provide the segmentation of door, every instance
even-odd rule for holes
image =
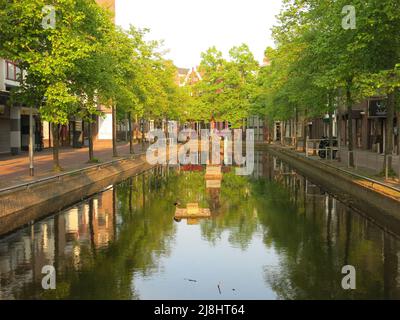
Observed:
[[[10,120],[8,119],[0,119],[0,153],[10,153]]]

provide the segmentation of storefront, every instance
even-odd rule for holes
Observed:
[[[22,151],[28,151],[29,147],[30,121],[29,123],[30,112],[30,108],[21,106],[8,106],[9,92],[0,92],[0,154],[18,154]],[[41,120],[39,115],[37,109],[33,109],[33,123],[34,147],[36,151],[41,151],[43,148],[43,130]]]
[[[353,130],[352,134],[354,147],[359,149],[368,150],[379,153],[383,153],[385,149],[386,137],[387,114],[386,107],[386,99],[383,97],[373,97],[354,106],[352,112],[353,126]],[[348,114],[345,110],[340,116],[341,123],[340,128],[341,145],[348,145]],[[394,146],[394,151],[398,153],[398,141],[399,141],[397,125],[398,121],[395,116],[393,124],[394,130],[393,136]]]
[[[6,96],[2,93],[0,93],[0,154],[3,153],[9,153],[10,151],[10,128],[9,109],[6,105]]]
[[[386,117],[387,113],[385,100],[381,99],[372,99],[368,101],[368,149],[380,153],[384,152],[385,144],[386,136],[385,138],[386,124]]]

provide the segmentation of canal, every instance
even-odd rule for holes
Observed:
[[[356,299],[400,299],[400,243],[397,234],[387,232],[371,221],[366,213],[354,210],[277,159],[259,151],[255,156],[256,162],[252,176],[236,176],[233,168],[224,167],[222,181],[206,181],[204,167],[158,168],[130,178],[64,210],[23,228],[0,239],[0,299]],[[212,217],[200,219],[174,219],[176,207],[185,208],[189,204],[195,204],[200,208],[209,209]],[[56,273],[56,290],[42,290],[42,268],[46,265],[54,266]],[[344,276],[341,272],[344,265],[353,265],[356,271],[356,290],[344,290],[341,285]]]

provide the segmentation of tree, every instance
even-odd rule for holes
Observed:
[[[400,85],[400,75],[398,67],[400,60],[400,38],[397,33],[400,27],[400,9],[397,1],[393,0],[382,1],[370,0],[366,3],[360,1],[358,5],[357,26],[357,32],[368,52],[364,57],[368,74],[361,80],[361,84],[366,86],[370,89],[369,93],[387,96],[387,100],[386,136],[386,140],[384,153],[385,155],[383,171],[392,172],[393,133],[394,114],[396,109],[396,94]]]
[[[284,0],[284,8],[279,16],[279,25],[272,30],[277,46],[276,50],[271,50],[274,60],[270,69],[261,75],[274,82],[258,95],[265,99],[265,95],[269,96],[269,104],[278,105],[277,109],[284,111],[291,104],[297,111],[302,104],[305,113],[310,112],[310,101],[312,111],[316,113],[328,112],[331,120],[337,94],[341,91],[346,105],[348,121],[348,145],[350,166],[354,166],[352,112],[353,105],[367,96],[379,93],[388,95],[388,116],[386,157],[390,154],[393,147],[392,136],[394,105],[394,93],[398,84],[398,73],[395,66],[399,59],[399,39],[397,32],[399,26],[398,1],[353,1],[351,10],[356,10],[356,27],[346,27],[346,11],[349,7],[345,0],[330,2],[319,0]],[[262,86],[267,83],[263,79]]]
[[[97,94],[100,104],[104,105],[112,110],[112,136],[113,156],[118,157],[117,146],[116,130],[117,118],[117,108],[122,110],[134,100],[134,95],[130,87],[130,82],[134,75],[134,66],[133,62],[134,54],[134,47],[130,39],[128,34],[121,29],[117,28],[113,28],[105,34],[103,47],[100,54],[103,62],[102,75],[102,79]]]
[[[42,22],[48,13],[42,10],[48,3],[42,0],[21,0],[17,1],[2,1],[0,5],[0,11],[5,13],[0,16],[0,36],[2,40],[0,46],[0,56],[18,62],[20,67],[26,72],[26,76],[21,78],[22,84],[20,88],[16,93],[22,96],[30,95],[26,90],[37,88],[36,92],[43,95],[39,111],[42,118],[52,123],[54,144],[53,148],[54,170],[60,170],[58,144],[59,126],[67,123],[70,116],[76,113],[78,106],[78,100],[70,86],[69,79],[78,61],[89,56],[94,48],[84,31],[86,23],[91,19],[84,14],[90,3],[83,0],[66,0],[55,5],[56,13],[56,24],[54,28],[44,28]]]
[[[229,60],[224,59],[221,52],[214,47],[209,48],[206,52],[202,53],[202,60],[200,64],[199,70],[202,75],[203,79],[195,85],[194,89],[196,93],[194,97],[198,99],[196,106],[201,112],[201,116],[202,120],[209,120],[211,117],[218,121],[228,121],[234,126],[240,126],[251,110],[255,91],[255,83],[258,70],[258,64],[253,55],[245,43],[237,47],[233,47],[229,52]]]
[[[99,111],[98,104],[104,101],[109,86],[112,81],[110,78],[112,70],[109,63],[110,53],[107,49],[108,47],[108,40],[111,32],[115,32],[114,25],[106,12],[93,2],[89,2],[85,8],[85,14],[87,18],[85,25],[85,31],[89,40],[92,44],[93,48],[91,54],[83,59],[78,60],[73,71],[70,76],[70,82],[72,86],[74,94],[78,97],[79,109],[77,116],[88,123],[89,157],[89,162],[98,162],[98,159],[94,158],[93,135],[93,123],[95,120],[95,116],[100,116],[101,112]]]

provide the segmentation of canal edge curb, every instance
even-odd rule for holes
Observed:
[[[141,173],[150,169],[154,166],[147,163],[144,153],[129,156],[81,169],[59,174],[43,179],[0,190],[0,236],[8,233],[32,221],[62,210],[66,205],[77,201],[83,199],[127,178],[132,175]],[[51,205],[51,210],[45,208]]]

